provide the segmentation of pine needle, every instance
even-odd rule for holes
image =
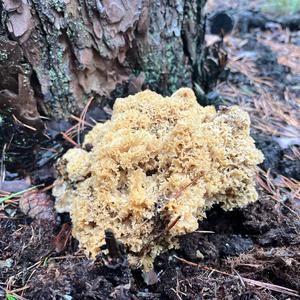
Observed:
[[[281,286],[263,282],[243,277],[239,275],[239,276],[235,275],[222,271],[192,262],[176,256],[175,254],[174,256],[175,258],[180,261],[189,265],[196,267],[200,269],[203,269],[207,271],[215,272],[219,274],[235,278],[237,278],[248,284],[261,287],[273,291],[300,298],[300,297],[299,293],[295,290],[291,289]]]
[[[38,187],[40,187],[44,185],[42,184],[38,185],[36,185],[24,190],[14,193],[11,194],[4,197],[0,198],[0,203],[2,203],[6,201],[21,195],[29,191],[36,189]]]

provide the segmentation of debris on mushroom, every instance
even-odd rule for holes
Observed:
[[[59,176],[54,185],[53,194],[56,198],[56,208],[58,212],[70,212],[73,225],[72,234],[80,242],[80,246],[92,257],[96,257],[105,241],[104,229],[112,228],[117,239],[121,241],[127,251],[129,262],[132,267],[142,267],[146,271],[151,271],[153,260],[159,253],[178,246],[177,236],[195,231],[198,226],[198,221],[205,218],[205,212],[215,204],[219,204],[226,210],[244,206],[257,199],[254,179],[257,165],[263,161],[263,154],[255,148],[254,140],[249,135],[250,120],[248,114],[237,106],[226,108],[216,111],[213,106],[203,107],[199,105],[192,90],[187,88],[181,88],[170,97],[164,97],[154,92],[147,90],[125,98],[116,100],[111,120],[95,126],[87,135],[82,149],[72,149],[67,152],[57,165]],[[84,150],[88,144],[88,151]]]

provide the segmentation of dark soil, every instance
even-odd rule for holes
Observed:
[[[176,259],[174,255],[206,266],[231,273],[235,270],[244,277],[285,286],[296,290],[300,289],[299,253],[300,235],[299,237],[300,224],[290,212],[277,207],[267,198],[262,196],[259,201],[243,209],[238,209],[231,212],[225,212],[217,206],[208,213],[208,218],[199,225],[199,232],[189,234],[180,238],[180,249],[167,252],[156,259],[155,264],[155,270],[159,277],[158,283],[153,286],[147,286],[143,281],[140,272],[130,270],[127,266],[111,269],[105,266],[100,258],[94,263],[88,260],[78,251],[76,241],[72,240],[64,253],[57,254],[54,250],[53,239],[58,230],[54,223],[43,221],[31,221],[23,218],[18,220],[2,220],[0,224],[0,233],[2,237],[0,247],[0,255],[2,260],[13,259],[13,267],[0,269],[0,279],[2,283],[12,275],[15,286],[28,286],[25,295],[27,299],[179,299],[177,293],[183,299],[275,299],[286,299],[284,295],[248,285],[243,285],[240,279],[212,273],[208,280],[208,271],[184,264]],[[201,233],[201,231],[212,231],[215,233]]]
[[[15,207],[16,214],[12,216],[6,211],[4,216],[0,221],[0,262],[11,260],[13,265],[0,266],[0,300],[5,298],[5,289],[26,299],[173,299],[290,299],[297,298],[282,292],[276,292],[261,286],[247,283],[243,278],[274,284],[298,291],[300,290],[300,220],[296,202],[288,200],[282,205],[273,200],[265,190],[259,187],[259,200],[245,208],[226,212],[217,206],[208,212],[206,221],[199,223],[199,231],[180,237],[180,249],[166,252],[156,259],[154,269],[159,278],[156,284],[147,286],[140,271],[130,269],[126,264],[113,269],[105,265],[101,256],[94,262],[90,261],[79,251],[77,242],[71,238],[61,253],[56,252],[53,240],[60,230],[62,224],[69,221],[68,216],[58,216],[56,222],[32,220],[21,214]],[[63,120],[61,123],[48,123],[48,133],[50,140],[36,136],[31,137],[29,150],[32,154],[16,169],[16,162],[12,161],[9,169],[12,179],[19,174],[29,174],[35,183],[50,184],[54,178],[53,163],[69,146],[59,133],[72,125]],[[271,77],[274,83],[267,91],[280,97],[288,86],[300,85],[300,77],[285,66],[277,64],[277,54],[257,40],[261,32],[256,27],[250,34],[245,26],[243,36],[247,42],[243,47],[244,51],[255,51],[257,56],[258,77]],[[256,141],[257,147],[263,151],[266,159],[261,166],[266,172],[269,168],[274,176],[283,175],[300,181],[300,160],[293,160],[285,158],[293,155],[290,148],[282,149],[272,136],[253,128],[251,133]],[[228,84],[239,86],[246,86],[250,91],[254,88],[246,75],[228,70],[224,73]],[[91,110],[90,117],[104,120],[109,117],[103,110],[96,108]],[[12,148],[23,154],[26,149],[17,144]],[[35,167],[28,167],[27,161],[33,159]],[[54,155],[47,147],[57,149]],[[200,264],[198,268],[188,263],[189,262]],[[15,136],[20,137],[24,132],[18,131]],[[182,262],[175,257],[184,258],[187,262]],[[300,150],[299,145],[294,146]]]

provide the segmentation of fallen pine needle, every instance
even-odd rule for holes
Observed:
[[[86,258],[86,255],[69,255],[65,256],[55,257],[50,257],[48,260],[48,262],[53,261],[60,260],[71,259]]]
[[[7,200],[9,200],[13,198],[21,195],[26,192],[36,189],[38,187],[40,187],[44,185],[42,184],[38,185],[36,185],[24,190],[14,193],[11,194],[4,197],[0,198],[0,203],[5,202]]]
[[[251,285],[257,286],[271,290],[277,292],[300,298],[300,297],[299,293],[295,290],[290,289],[285,287],[268,283],[262,282],[255,280],[235,275],[212,268],[192,262],[176,256],[175,254],[174,256],[175,258],[180,261],[191,266],[197,267],[197,268],[206,270],[207,271],[213,272],[241,280],[246,283],[247,283]]]
[[[74,146],[76,147],[80,147],[80,145],[78,144],[69,137],[66,133],[62,132],[61,133],[64,139],[70,143]]]
[[[82,112],[79,119],[80,119],[78,124],[77,131],[77,144],[80,145],[80,131],[83,131],[84,129],[86,113],[87,113],[88,109],[94,98],[92,97],[91,96],[87,103]]]
[[[16,123],[21,125],[33,131],[37,131],[38,130],[34,127],[26,124],[22,122],[18,119],[17,118],[14,114],[12,116],[14,120]]]
[[[293,214],[300,220],[300,217],[298,213],[292,209],[287,205],[285,204],[280,200],[276,197],[271,195],[270,197],[272,197],[270,198],[277,202],[281,205],[287,209]]]
[[[82,120],[79,118],[73,115],[70,116],[70,117],[75,120],[79,122],[79,123],[83,123],[88,126],[92,128],[95,126],[90,123],[84,120]]]

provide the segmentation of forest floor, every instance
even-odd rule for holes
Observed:
[[[244,208],[226,212],[216,206],[209,212],[206,220],[200,223],[198,231],[181,237],[179,250],[169,251],[157,257],[154,268],[159,280],[151,286],[151,273],[144,279],[140,271],[126,267],[111,269],[100,260],[94,263],[87,259],[78,248],[78,244],[70,235],[70,226],[54,223],[50,216],[47,220],[31,219],[40,211],[25,215],[19,210],[19,202],[25,199],[7,193],[2,193],[0,201],[0,299],[98,299],[285,299],[300,299],[300,116],[300,31],[290,31],[270,22],[265,30],[255,27],[244,32],[236,30],[223,41],[229,60],[221,80],[211,94],[223,105],[238,104],[250,113],[252,124],[251,134],[256,141],[256,146],[264,152],[265,160],[256,176],[260,200]],[[46,206],[51,206],[50,190],[53,179],[52,161],[65,150],[41,144],[39,149],[47,149],[38,160],[37,169],[32,169],[27,181],[11,181],[26,188],[29,183],[47,185],[25,195],[40,196]],[[84,113],[79,123],[66,131],[65,142],[82,129]],[[50,135],[69,127],[69,122],[55,126],[50,121],[48,127]],[[91,120],[96,115],[101,119],[109,118],[109,109],[100,112],[96,109],[87,114]],[[68,221],[67,216],[61,216],[61,224]]]

